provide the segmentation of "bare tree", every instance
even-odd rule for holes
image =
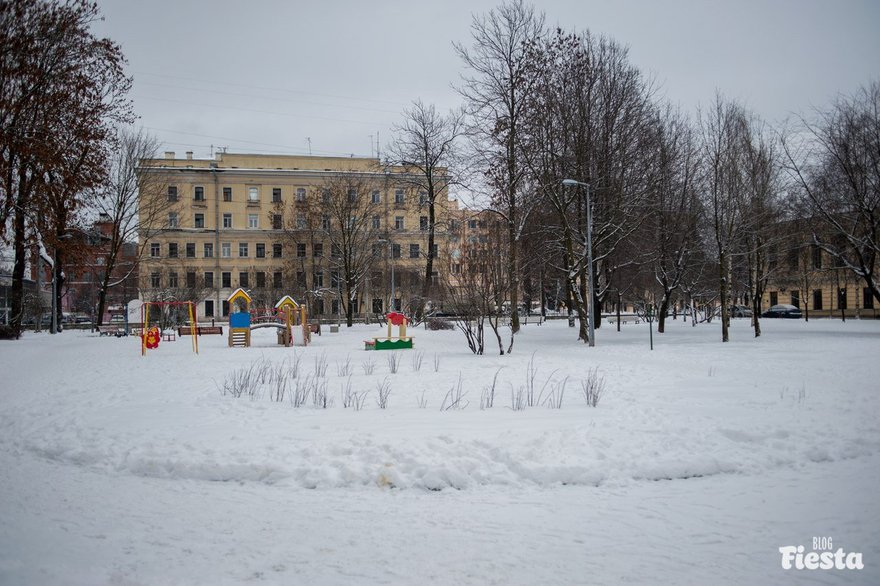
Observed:
[[[424,278],[422,282],[421,298],[426,301],[431,298],[435,255],[435,235],[438,228],[448,224],[447,218],[437,218],[437,202],[439,197],[447,197],[449,186],[462,179],[454,174],[462,168],[458,143],[464,131],[463,112],[451,111],[446,115],[439,114],[433,105],[426,105],[417,99],[410,109],[404,111],[404,121],[392,129],[396,137],[387,150],[390,164],[406,166],[408,172],[394,175],[395,182],[417,190],[420,194],[419,205],[428,207],[427,223],[428,241]]]
[[[851,96],[839,98],[828,111],[818,112],[816,121],[801,120],[802,139],[798,141],[790,139],[783,142],[790,173],[803,190],[805,207],[820,221],[813,233],[814,244],[833,257],[839,265],[847,268],[866,284],[874,298],[880,303],[880,278],[877,265],[880,254],[880,82],[874,81]]]
[[[167,226],[166,215],[180,205],[176,198],[171,197],[163,190],[167,183],[160,172],[138,173],[141,161],[154,158],[158,149],[158,141],[142,129],[133,130],[123,129],[118,132],[117,147],[109,162],[109,173],[106,181],[97,192],[94,205],[97,212],[109,218],[110,228],[109,241],[105,249],[103,266],[98,293],[97,325],[101,326],[109,290],[123,283],[137,267],[137,263],[132,263],[125,275],[114,275],[125,243],[137,242],[139,235],[142,242],[148,242]],[[142,256],[146,247],[140,247],[138,257]]]
[[[743,135],[746,124],[746,114],[741,105],[716,93],[715,100],[707,111],[701,114],[702,146],[705,165],[703,174],[706,202],[710,217],[717,261],[719,301],[721,305],[722,342],[729,341],[731,275],[733,257],[738,240],[741,236],[743,229],[745,206],[743,202],[745,191],[743,171]]]
[[[520,284],[518,247],[528,213],[529,200],[524,201],[523,184],[526,168],[522,161],[520,138],[523,110],[536,78],[528,74],[528,48],[543,34],[544,16],[519,0],[514,0],[485,15],[474,15],[471,27],[473,46],[468,48],[460,44],[454,44],[468,71],[459,90],[467,103],[467,110],[471,118],[471,132],[476,141],[486,169],[487,178],[499,211],[504,216],[507,230],[507,267],[510,290],[508,294],[512,308],[517,308]],[[519,329],[518,314],[514,311],[512,315],[512,331],[514,335]]]
[[[680,113],[668,108],[659,112],[654,125],[656,154],[652,174],[650,202],[646,229],[642,233],[645,244],[652,249],[650,263],[661,294],[657,314],[657,331],[662,334],[665,330],[666,315],[675,295],[692,269],[697,256],[700,237],[699,226],[703,218],[698,193],[699,154],[696,137],[688,119]]]

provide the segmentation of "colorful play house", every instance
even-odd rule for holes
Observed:
[[[284,328],[280,329],[278,333],[278,343],[287,347],[294,346],[294,341],[293,330],[294,326],[301,326],[303,342],[304,347],[308,345],[310,341],[310,332],[306,307],[297,303],[291,296],[285,295],[275,306],[278,316],[282,318],[284,322]]]
[[[372,341],[368,340],[365,343],[365,349],[370,350],[386,350],[409,349],[413,349],[413,338],[407,336],[406,329],[408,321],[404,314],[395,312],[391,312],[386,315],[387,321],[387,338],[374,338]],[[398,336],[392,336],[392,326],[398,327]]]
[[[230,295],[227,301],[230,309],[229,322],[228,343],[229,347],[249,347],[251,342],[251,325],[250,306],[252,299],[243,289],[239,288]]]

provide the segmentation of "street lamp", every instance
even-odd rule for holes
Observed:
[[[591,189],[590,184],[571,179],[563,179],[562,185],[567,186],[580,186],[585,188],[586,194],[587,220],[587,239],[586,244],[587,252],[588,274],[588,293],[589,297],[588,314],[588,334],[589,338],[588,343],[591,347],[595,346],[594,333],[594,301],[595,297],[594,292],[593,266],[592,253],[592,217],[590,193]]]

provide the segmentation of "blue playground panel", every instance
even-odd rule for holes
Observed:
[[[230,314],[230,328],[249,328],[251,322],[249,313],[240,312],[236,313]]]

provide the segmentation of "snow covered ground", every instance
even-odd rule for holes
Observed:
[[[252,349],[227,349],[224,336],[201,337],[201,354],[193,356],[188,340],[166,343],[142,358],[136,339],[100,338],[84,332],[30,336],[0,346],[0,584],[218,584],[252,582],[288,584],[569,584],[878,584],[880,575],[880,321],[763,321],[764,337],[753,339],[747,320],[734,320],[731,343],[721,344],[717,324],[694,327],[677,320],[648,348],[648,326],[628,324],[619,332],[603,323],[594,349],[578,344],[564,322],[524,326],[511,356],[472,356],[459,332],[415,331],[417,350],[398,352],[399,371],[391,374],[387,352],[364,352],[362,340],[385,330],[367,325],[317,337],[309,348],[277,347],[273,330],[256,330]],[[813,537],[832,537],[834,550],[863,553],[863,570],[782,570],[779,547],[802,544],[810,553]],[[264,383],[238,399],[219,390],[238,372],[264,364]],[[595,409],[585,405],[580,386],[593,368],[605,380],[606,392]],[[329,408],[291,405],[296,385],[328,392]],[[531,357],[535,389],[544,405],[512,410],[513,396],[528,386]],[[278,367],[289,377],[298,364],[297,379],[288,378],[284,402],[272,401]],[[343,391],[349,383],[353,393],[366,393],[362,410],[343,408]],[[498,372],[494,407],[480,410],[481,396]],[[462,409],[440,410],[449,403],[461,377]],[[386,410],[377,405],[378,387],[391,388]],[[560,393],[565,381],[561,410],[547,406]],[[315,376],[326,361],[326,376]]]

